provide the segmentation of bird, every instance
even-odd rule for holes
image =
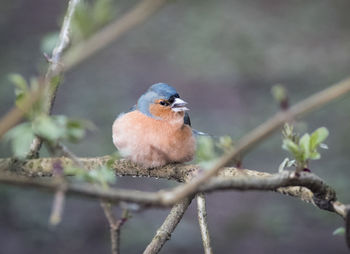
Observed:
[[[150,86],[148,90],[138,99],[137,104],[132,107],[128,112],[119,114],[115,120],[112,127],[112,136],[114,144],[123,157],[145,168],[154,168],[163,166],[172,163],[181,163],[191,161],[195,155],[196,143],[195,134],[192,129],[186,101],[182,100],[175,88],[165,83],[157,83]]]

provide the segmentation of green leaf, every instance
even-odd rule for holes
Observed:
[[[294,126],[288,123],[285,123],[283,127],[282,133],[284,138],[287,138],[292,140],[295,135],[293,132]]]
[[[199,165],[201,169],[208,170],[210,169],[217,163],[218,159],[219,158],[214,159],[205,161],[201,161],[197,164]]]
[[[223,136],[219,137],[219,139],[217,143],[216,141],[216,145],[222,152],[227,153],[231,151],[234,147],[234,145],[231,137],[227,135],[225,136]]]
[[[51,53],[56,45],[59,38],[59,32],[57,31],[53,32],[51,32],[45,35],[41,41],[41,43],[40,47],[42,52],[44,52]]]
[[[72,29],[73,43],[76,43],[89,37],[105,25],[114,18],[115,14],[115,10],[114,1],[110,0],[98,0],[91,2],[83,1],[77,6],[72,22]]]
[[[43,115],[36,118],[33,123],[33,129],[36,135],[40,136],[41,137],[50,141],[56,141],[64,136],[65,132],[65,127],[53,118],[46,115]]]
[[[215,151],[215,146],[214,142],[212,138],[208,136],[199,136],[197,140],[197,145],[196,156],[197,162],[204,161],[208,161],[213,159],[217,157],[217,155]]]
[[[345,228],[344,227],[341,227],[337,228],[337,229],[333,231],[333,235],[345,235]]]
[[[316,150],[320,147],[323,148],[327,148],[322,142],[326,139],[329,133],[327,129],[324,127],[319,128],[311,134],[306,133],[299,139],[299,135],[293,134],[293,126],[286,124],[282,132],[284,137],[283,141],[282,148],[288,151],[292,154],[295,159],[296,163],[294,163],[297,168],[307,167],[308,160],[317,160],[321,158],[320,153]],[[285,166],[281,163],[280,169]]]
[[[61,115],[52,116],[42,115],[38,117],[33,121],[33,127],[35,134],[43,138],[52,142],[62,139],[68,140],[70,142],[76,142],[83,138],[85,134],[87,128],[92,130],[94,125],[91,122],[83,120],[71,119],[65,116]]]
[[[17,88],[23,91],[23,92],[28,91],[28,84],[26,80],[20,74],[14,73],[8,75],[8,78],[16,87]]]
[[[310,152],[312,153],[310,154],[308,159],[317,160],[321,158],[320,152],[319,154],[317,151],[312,151],[314,152]]]
[[[285,100],[286,100],[287,96],[287,92],[284,86],[282,85],[275,85],[271,88],[271,92],[275,100],[280,103],[281,102]]]
[[[66,134],[65,138],[69,141],[72,142],[76,142],[80,140],[85,136],[86,132],[86,130],[92,130],[96,129],[95,125],[90,121],[78,119],[68,119],[67,123],[66,124]]]
[[[65,174],[68,175],[73,175],[76,180],[100,184],[101,185],[107,188],[108,184],[112,184],[116,182],[116,176],[114,170],[109,168],[106,166],[102,166],[99,168],[90,170],[86,170],[81,168],[69,166],[64,169]]]
[[[302,154],[303,160],[307,160],[310,156],[311,151],[310,150],[310,135],[307,133],[300,138],[299,143],[299,147],[301,148],[302,152]]]
[[[101,168],[89,171],[89,175],[94,182],[97,182],[101,184],[102,186],[107,187],[109,183],[110,184],[111,184],[115,183],[116,179],[115,172],[107,167],[106,166],[102,166]]]
[[[116,8],[113,8],[113,1],[111,0],[97,0],[99,1],[95,1],[95,3],[93,6],[92,11],[92,15],[96,25],[95,25],[97,29],[108,23],[113,17],[113,10]]]
[[[19,74],[15,73],[9,75],[8,78],[10,81],[15,87],[15,94],[16,98],[15,103],[18,108],[23,109],[22,103],[27,94],[29,90],[27,81]]]
[[[66,134],[66,138],[71,142],[76,142],[83,138],[85,134],[85,127],[82,121],[77,120],[73,120],[69,119],[66,125],[67,130]]]
[[[19,125],[18,125],[10,130],[10,131],[6,133],[5,138],[5,140],[9,141],[11,144],[11,146],[14,156],[21,159],[25,158],[30,148],[30,146],[35,136],[32,129],[31,124],[32,123],[23,123]]]
[[[295,158],[299,157],[299,146],[292,141],[293,140],[288,139],[284,139],[283,141],[282,148],[285,150],[289,151]]]
[[[312,133],[310,141],[310,149],[312,150],[317,149],[318,146],[328,137],[329,133],[328,129],[324,127],[320,127]]]

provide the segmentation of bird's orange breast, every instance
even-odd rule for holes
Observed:
[[[147,116],[137,110],[118,116],[113,125],[113,141],[115,145],[124,157],[131,159],[134,162],[147,167],[155,167],[164,165],[173,162],[183,162],[191,160],[193,158],[195,151],[195,140],[192,134],[192,129],[187,125],[183,125],[183,117],[177,116],[170,120],[155,119]]]

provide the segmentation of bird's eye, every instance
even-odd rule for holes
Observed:
[[[166,101],[160,101],[159,103],[164,106],[168,106],[170,104]]]

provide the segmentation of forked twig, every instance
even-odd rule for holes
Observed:
[[[128,211],[124,210],[121,218],[117,220],[113,214],[112,206],[110,202],[103,200],[102,199],[100,203],[103,210],[109,224],[110,230],[111,251],[112,254],[119,254],[120,252],[120,234],[122,225],[125,223],[128,218]]]

